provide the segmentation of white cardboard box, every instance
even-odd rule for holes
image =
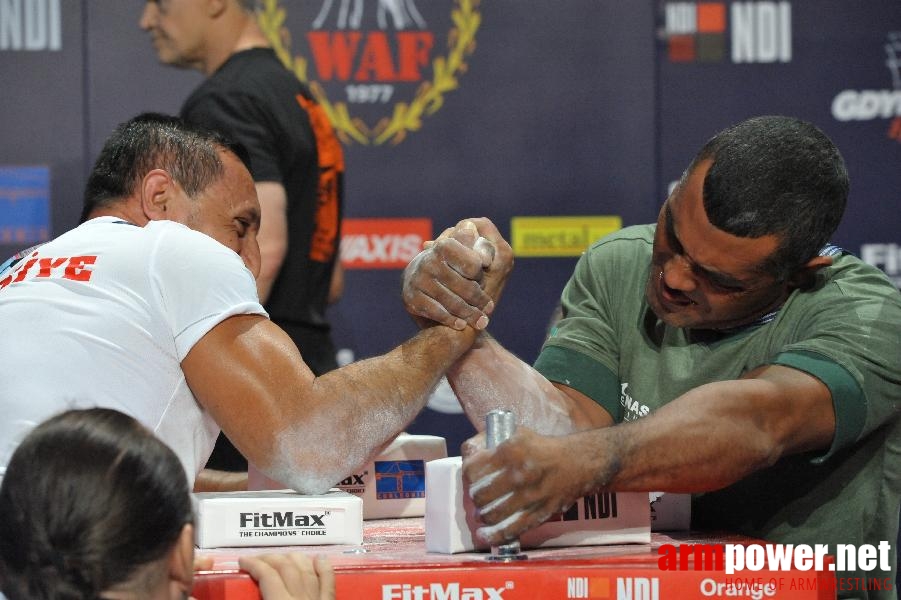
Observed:
[[[425,512],[426,495],[425,480],[425,465],[428,461],[447,457],[446,443],[443,437],[427,435],[414,435],[401,433],[372,461],[334,486],[363,500],[363,519],[373,519],[423,516]],[[283,489],[287,487],[281,483],[267,478],[250,464],[248,486],[250,490],[271,489]]]
[[[195,532],[195,544],[200,548],[263,546],[362,544],[362,502],[360,498],[334,488],[323,495],[303,495],[287,490],[276,491],[196,493],[192,495],[196,519]]]
[[[601,493],[587,496],[577,501],[567,513],[558,515],[522,536],[520,542],[522,548],[599,545],[634,543],[650,543],[650,511],[648,493]],[[475,508],[462,481],[462,457],[450,457],[429,462],[426,466],[426,484],[428,491],[425,516],[425,544],[428,551],[448,554],[488,549],[487,545],[477,538],[475,532],[480,525],[475,516]]]

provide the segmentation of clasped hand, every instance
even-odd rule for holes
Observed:
[[[484,450],[484,436],[480,435],[468,441],[464,450],[464,478],[470,482],[470,494],[484,524],[477,534],[490,544],[503,543],[540,524],[572,503],[584,490],[578,489],[571,472],[559,469],[560,456],[567,456],[566,439],[542,436],[522,428],[509,440],[494,450]],[[404,273],[403,298],[407,310],[423,328],[437,323],[461,330],[468,325],[480,330],[485,328],[513,265],[512,249],[486,217],[462,220],[454,227],[446,230],[411,261]]]
[[[455,227],[446,229],[436,240],[427,243],[425,249],[411,261],[405,270],[402,294],[406,309],[422,328],[437,323],[461,330],[468,325],[480,330],[485,329],[513,265],[512,249],[488,218],[473,218],[460,221]]]

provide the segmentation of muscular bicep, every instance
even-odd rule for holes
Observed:
[[[560,383],[552,383],[566,398],[574,431],[579,431],[610,426],[614,424],[614,419],[607,410],[590,397],[575,389]]]
[[[181,364],[188,384],[197,400],[209,413],[239,450],[251,461],[266,465],[272,452],[273,434],[297,420],[297,412],[305,410],[301,402],[288,400],[285,396],[312,400],[311,388],[314,376],[302,359],[298,350],[290,338],[268,319],[257,315],[232,316],[217,325],[196,343]]]
[[[766,365],[746,373],[741,380],[742,384],[753,386],[749,391],[749,399],[757,408],[751,415],[761,429],[767,431],[780,446],[782,455],[828,448],[832,442],[836,428],[836,419],[831,392],[825,384],[815,377],[798,369],[777,365]]]

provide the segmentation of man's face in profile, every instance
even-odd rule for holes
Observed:
[[[147,0],[139,22],[140,29],[148,32],[159,59],[162,63],[180,67],[195,68],[202,60],[205,41],[205,28],[209,20],[203,9],[204,3],[197,0]]]
[[[211,237],[237,253],[255,278],[259,276],[261,260],[257,237],[260,221],[260,206],[252,177],[241,161],[232,152],[220,151],[224,172],[222,176],[193,198],[189,198],[183,192],[169,205],[167,218],[185,225]]]

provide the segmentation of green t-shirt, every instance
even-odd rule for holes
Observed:
[[[649,308],[644,294],[650,267],[654,225],[628,227],[595,243],[580,260],[562,295],[563,317],[552,330],[534,366],[550,380],[568,385],[594,399],[619,422],[643,417],[695,387],[714,381],[732,380],[761,365],[778,364],[802,370],[820,379],[831,390],[836,416],[836,432],[831,448],[787,457],[722,490],[694,496],[692,519],[694,528],[740,533],[774,542],[801,544],[877,544],[884,539],[892,545],[891,565],[894,569],[901,486],[901,296],[881,271],[848,254],[836,257],[832,266],[820,271],[816,285],[809,291],[794,291],[772,322],[725,334],[666,327]],[[893,572],[872,571],[868,577],[895,581]],[[841,576],[867,576],[861,571]]]

